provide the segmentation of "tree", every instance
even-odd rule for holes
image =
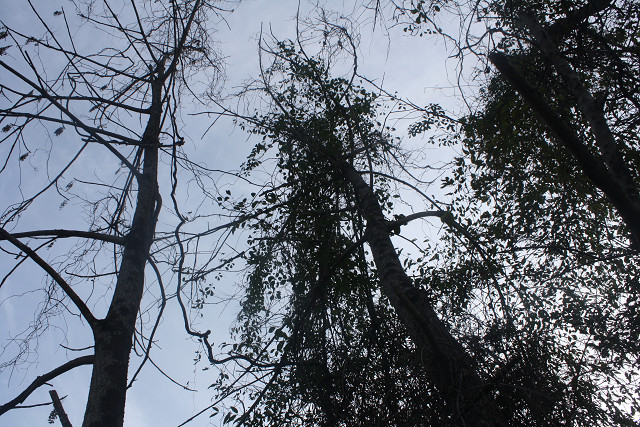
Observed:
[[[516,9],[519,24],[525,28],[530,42],[539,49],[547,65],[551,65],[556,78],[564,84],[565,91],[582,117],[573,118],[578,123],[582,122],[588,133],[584,136],[578,134],[553,111],[532,85],[522,78],[504,55],[496,52],[491,55],[490,59],[552,131],[557,139],[572,155],[582,170],[598,189],[605,194],[628,228],[636,249],[640,244],[640,192],[637,183],[637,177],[631,172],[637,170],[634,159],[625,160],[624,155],[635,138],[628,123],[619,126],[637,113],[637,93],[629,84],[635,80],[633,67],[638,58],[625,52],[628,20],[638,13],[635,7],[624,5],[619,7],[609,2],[590,2],[565,15],[564,22],[557,19],[542,27],[537,17]],[[578,51],[593,59],[572,65],[570,59],[558,49],[558,44],[573,43],[573,32],[586,39],[578,42]],[[591,67],[591,78],[583,80],[575,70],[586,65]],[[612,92],[594,95],[589,87]],[[602,72],[602,77],[593,76],[594,67]],[[597,19],[595,25],[588,25],[592,17]],[[607,113],[616,115],[607,120]]]
[[[77,316],[91,329],[93,354],[80,356],[35,379],[20,395],[0,408],[2,414],[24,401],[34,389],[77,366],[92,364],[91,382],[83,426],[122,426],[130,355],[135,342],[142,348],[142,364],[130,378],[129,387],[146,361],[167,299],[159,263],[167,263],[178,275],[176,295],[184,314],[185,328],[208,347],[207,334],[192,330],[181,295],[183,266],[192,235],[180,229],[189,220],[180,213],[177,184],[184,171],[202,175],[204,169],[184,156],[179,109],[183,95],[192,90],[188,85],[192,72],[216,71],[219,64],[209,45],[208,20],[219,10],[211,3],[201,0],[162,2],[146,1],[117,4],[106,2],[74,2],[76,16],[61,9],[48,18],[29,1],[28,5],[44,32],[41,37],[20,28],[3,27],[0,36],[5,42],[0,63],[5,77],[0,85],[3,102],[0,112],[5,160],[0,173],[13,174],[28,161],[44,180],[37,191],[28,183],[33,196],[12,195],[0,216],[3,255],[15,258],[15,266],[6,273],[1,286],[18,286],[17,270],[33,262],[49,276],[45,301],[33,308],[37,321],[25,337],[14,337],[22,343],[17,355],[2,365],[3,369],[18,365],[28,354],[28,342],[46,331],[48,319],[58,313]],[[144,330],[141,305],[145,292],[145,282],[159,284],[157,299],[157,318]],[[79,225],[80,216],[70,221],[61,214],[57,219],[50,208],[56,192],[63,199],[61,209],[73,202],[86,208],[84,228]],[[175,229],[157,230],[164,196],[173,202],[173,214],[181,221]],[[69,257],[47,259],[44,249],[63,244],[60,239],[75,239],[81,242],[68,248]],[[93,43],[86,52],[76,34],[89,34],[105,44],[101,48]],[[52,212],[46,229],[23,230],[33,224],[43,223],[42,210]],[[171,179],[159,180],[163,169]],[[75,145],[76,152],[69,157],[68,148]],[[100,297],[109,302],[102,311]],[[109,151],[114,161],[103,156]],[[61,167],[59,158],[68,158]],[[163,168],[162,157],[169,168]]]
[[[470,30],[458,43],[459,55],[477,54],[486,65],[489,59],[496,69],[483,87],[477,109],[459,122],[464,133],[452,143],[460,144],[462,154],[454,161],[456,166],[442,184],[454,193],[454,212],[468,217],[468,229],[477,244],[471,251],[460,251],[458,240],[452,235],[439,267],[425,266],[429,277],[451,278],[457,272],[466,271],[470,290],[484,283],[499,282],[516,329],[515,335],[505,323],[489,330],[479,348],[497,339],[509,359],[525,368],[530,358],[518,348],[518,341],[539,340],[550,369],[526,374],[529,378],[546,377],[557,384],[549,413],[560,422],[588,425],[633,425],[638,416],[637,399],[632,384],[637,375],[637,276],[638,266],[637,235],[638,166],[637,116],[637,56],[635,52],[638,8],[633,2],[488,2],[476,5],[463,17],[471,30],[473,21],[482,23],[478,34]],[[415,24],[426,25],[436,34],[444,34],[437,15],[456,9],[418,1],[410,11]],[[514,358],[514,350],[523,354]]]
[[[632,4],[611,2],[606,0],[569,3],[553,2],[540,7],[538,15],[527,12],[541,5],[525,2],[494,3],[489,2],[475,7],[468,13],[486,25],[487,31],[481,35],[467,34],[468,45],[459,44],[460,51],[477,49],[485,38],[492,50],[487,56],[501,74],[518,92],[547,127],[553,139],[569,152],[585,175],[608,199],[625,223],[635,247],[638,245],[638,219],[640,215],[640,192],[635,174],[636,158],[632,151],[636,138],[633,132],[638,104],[634,68],[637,58],[633,51],[635,24],[634,18],[639,10]],[[416,24],[429,22],[442,34],[442,29],[436,26],[434,15],[442,11],[440,7],[427,5],[420,0],[409,12],[414,15]],[[549,78],[552,84],[541,87],[531,76],[534,71]],[[517,68],[527,68],[528,78]],[[558,105],[560,98],[565,103]]]
[[[277,166],[272,185],[240,207],[250,209],[263,204],[273,208],[255,220],[252,227],[258,232],[247,261],[252,266],[239,330],[240,340],[231,351],[243,353],[251,366],[242,372],[266,387],[248,394],[254,403],[239,420],[246,423],[250,416],[257,425],[266,420],[285,419],[290,422],[327,424],[372,422],[371,411],[376,404],[391,422],[431,422],[501,424],[501,416],[490,387],[484,382],[473,361],[436,314],[431,301],[407,274],[391,240],[392,230],[413,219],[408,217],[390,221],[383,215],[392,203],[385,186],[389,176],[375,169],[384,169],[395,150],[384,130],[376,128],[376,97],[354,83],[355,73],[349,78],[330,78],[328,66],[319,58],[308,56],[301,45],[282,42],[269,52],[275,63],[262,71],[261,90],[268,95],[274,111],[266,115],[242,118],[245,124],[264,137],[245,166],[250,170],[264,163],[261,159],[274,145]],[[420,402],[407,396],[411,379],[400,374],[419,373],[415,384],[426,385]],[[367,360],[378,365],[369,378],[360,382],[355,379]],[[390,394],[373,394],[363,397],[379,381]],[[413,218],[446,216],[444,210],[415,214]],[[386,356],[386,349],[410,337],[412,344],[403,344]],[[356,392],[363,403],[351,407]],[[269,401],[260,411],[254,412],[264,398]],[[362,246],[366,241],[372,253],[366,256]],[[390,365],[390,360],[405,360],[402,366]],[[349,349],[353,342],[363,343],[363,348]],[[406,362],[413,351],[418,363]],[[342,45],[352,42],[343,34]],[[365,358],[363,349],[375,351]],[[406,410],[404,402],[412,402],[411,408]],[[370,175],[369,183],[361,176]]]

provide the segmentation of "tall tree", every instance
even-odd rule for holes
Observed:
[[[462,137],[451,140],[463,149],[444,185],[454,193],[456,214],[468,216],[470,234],[476,242],[471,251],[461,251],[453,236],[434,277],[448,279],[461,270],[468,272],[468,289],[481,289],[481,283],[499,282],[517,333],[498,322],[478,347],[501,341],[506,354],[516,351],[519,362],[505,364],[503,372],[515,365],[536,367],[519,348],[518,341],[539,340],[549,369],[527,374],[530,379],[546,377],[556,384],[547,412],[561,422],[588,425],[633,425],[638,416],[637,398],[631,387],[637,377],[637,348],[638,196],[638,105],[637,4],[633,2],[588,1],[584,2],[487,2],[475,4],[471,9],[457,9],[451,4],[416,2],[407,10],[413,18],[413,30],[444,34],[439,17],[466,10],[463,27],[469,29],[464,38],[446,37],[457,42],[458,52],[495,66],[480,94],[478,109],[461,121]],[[468,300],[478,298],[469,292]]]
[[[510,83],[522,97],[528,106],[546,126],[550,137],[568,153],[582,172],[615,208],[627,229],[634,246],[640,245],[640,191],[638,187],[637,156],[633,153],[637,138],[634,131],[638,111],[637,74],[634,69],[637,62],[635,35],[638,31],[635,19],[640,12],[633,2],[593,1],[536,3],[524,1],[502,3],[488,2],[476,5],[462,17],[484,23],[485,33],[475,34],[469,30],[464,39],[457,42],[461,55],[472,52],[483,54],[497,68],[501,77]],[[405,8],[414,18],[414,23],[433,26],[427,31],[444,33],[438,25],[436,15],[447,12],[438,5],[418,1]],[[486,47],[490,52],[481,52],[482,47]],[[544,76],[550,80],[541,81],[540,76]]]
[[[275,145],[277,173],[273,188],[263,191],[252,204],[264,203],[275,208],[252,225],[258,232],[248,259],[253,269],[249,281],[240,330],[241,341],[233,351],[244,351],[259,372],[267,368],[270,374],[260,374],[258,380],[266,382],[266,388],[249,396],[255,401],[239,422],[246,422],[264,397],[272,400],[252,417],[256,424],[280,415],[289,420],[327,424],[373,422],[371,407],[378,404],[390,423],[433,423],[501,425],[502,415],[494,400],[493,390],[485,382],[475,363],[441,321],[425,291],[415,286],[402,264],[391,238],[394,229],[410,221],[410,217],[387,221],[385,214],[391,203],[384,171],[395,150],[388,134],[376,125],[376,96],[353,84],[354,78],[332,78],[325,61],[307,55],[302,46],[283,41],[270,53],[275,62],[262,72],[261,90],[268,95],[274,111],[264,116],[244,117],[245,123],[265,138],[256,147],[246,166],[250,169],[261,165],[261,156]],[[416,383],[426,386],[420,400],[405,394],[412,389],[411,379],[400,374],[417,374]],[[357,380],[358,371],[368,359],[377,366],[370,377]],[[442,210],[415,214],[415,218],[446,215]],[[388,393],[370,393],[378,382]],[[413,351],[417,359],[415,363],[405,361]],[[403,334],[412,342],[400,344]],[[384,354],[394,342],[398,347]],[[365,256],[364,243],[372,250]],[[357,341],[363,348],[350,349]],[[362,405],[354,404],[353,399],[362,399]],[[402,367],[392,364],[403,359]],[[265,332],[275,334],[265,340]]]
[[[15,408],[38,387],[80,365],[92,365],[91,382],[83,426],[117,426],[123,423],[130,355],[135,341],[142,347],[142,365],[147,360],[167,298],[158,262],[166,262],[178,271],[177,298],[184,314],[187,331],[206,342],[208,334],[191,331],[182,297],[181,275],[187,244],[179,228],[188,220],[180,213],[176,182],[183,167],[197,174],[202,169],[183,155],[179,106],[193,72],[216,71],[219,64],[209,45],[208,21],[217,10],[213,3],[202,0],[186,0],[169,2],[138,1],[116,3],[97,1],[74,3],[76,14],[60,9],[47,16],[29,0],[26,4],[43,35],[31,29],[3,27],[0,36],[5,43],[0,64],[3,73],[0,119],[3,133],[2,146],[6,157],[0,172],[9,177],[28,161],[44,182],[34,191],[36,178],[29,180],[30,197],[17,192],[3,198],[0,234],[3,256],[15,257],[14,267],[8,270],[0,286],[17,286],[19,268],[33,262],[49,276],[45,301],[33,307],[37,321],[22,340],[22,349],[1,367],[10,368],[28,356],[29,340],[38,338],[55,312],[79,316],[90,329],[93,340],[92,353],[76,358],[37,378],[13,400],[1,405],[0,414]],[[157,317],[150,327],[138,323],[146,283],[155,282],[161,287],[156,297]],[[162,195],[173,201],[173,212],[181,221],[176,230],[164,230],[158,235],[157,226],[162,206]],[[56,192],[63,198],[61,209],[70,204],[85,206],[86,224],[81,225],[81,214],[75,211],[73,220],[51,214]],[[77,239],[80,243],[60,258],[47,259],[44,249],[63,244],[60,239]],[[79,43],[78,35],[92,35],[94,43]],[[167,179],[159,180],[164,155]],[[45,223],[46,227],[32,231],[24,228]],[[108,302],[103,310],[99,298]],[[139,369],[129,379],[133,384]]]

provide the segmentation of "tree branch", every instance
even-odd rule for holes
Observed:
[[[412,215],[403,216],[393,221],[387,221],[387,226],[391,229],[405,225],[411,221],[422,218],[429,217],[436,217],[441,218],[448,212],[439,210],[437,211],[424,211],[411,214]]]
[[[108,141],[108,142],[127,145],[132,145],[139,146],[141,141],[126,137],[117,133],[89,126],[79,126],[77,121],[61,119],[41,115],[17,111],[17,112],[6,110],[0,110],[0,116],[33,119],[51,122],[76,127],[80,127],[89,133],[104,135],[113,138],[121,140],[119,141]],[[102,143],[106,142],[102,138],[98,139],[95,140]]]
[[[584,6],[569,13],[567,13],[565,18],[561,18],[552,23],[549,27],[549,34],[553,37],[563,35],[580,24],[588,18],[608,8],[613,3],[612,0],[589,0]]]
[[[15,398],[9,402],[1,406],[0,407],[0,415],[1,415],[14,408],[21,403],[34,391],[39,387],[62,374],[67,372],[72,369],[80,366],[92,364],[94,359],[94,355],[87,355],[72,360],[64,364],[41,376],[38,376],[28,387]]]
[[[76,230],[56,229],[51,229],[47,230],[38,230],[16,233],[12,233],[12,236],[16,238],[28,238],[47,237],[52,236],[61,238],[76,237],[91,239],[122,245],[124,242],[124,238],[119,236],[105,234],[97,232]],[[5,240],[5,238],[0,234],[0,240]]]
[[[54,268],[45,261],[34,251],[11,234],[2,228],[0,228],[0,239],[8,241],[26,254],[30,258],[46,271],[61,288],[72,301],[89,324],[93,328],[97,321],[82,299],[78,296],[72,288],[60,275]]]
[[[56,390],[50,390],[49,393],[56,413],[61,423],[62,427],[72,427],[72,426],[66,413],[64,410],[63,406],[59,397]]]
[[[134,166],[118,151],[110,145],[108,141],[104,141],[94,130],[79,119],[50,95],[47,92],[47,91],[13,68],[4,62],[0,60],[0,65],[15,76],[29,85],[39,92],[46,99],[74,122],[74,125],[84,130],[94,137],[97,141],[103,145],[117,157],[123,164],[127,166],[136,177],[140,177],[140,174]]]
[[[586,87],[568,62],[563,56],[551,38],[535,17],[527,13],[521,13],[520,17],[530,31],[543,54],[550,60],[559,75],[566,85],[566,90],[577,100],[577,106],[589,124],[595,137],[596,142],[612,176],[622,185],[629,189],[635,187],[632,176],[622,156],[617,143],[609,127],[601,107]],[[639,198],[635,190],[635,199]]]

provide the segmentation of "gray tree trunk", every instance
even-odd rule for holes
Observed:
[[[137,180],[138,184],[137,203],[131,227],[125,239],[120,268],[113,298],[106,317],[98,322],[93,329],[95,342],[95,355],[90,388],[83,425],[85,427],[114,427],[123,425],[129,358],[132,345],[136,319],[143,293],[145,274],[145,267],[154,235],[160,203],[157,180],[159,135],[162,110],[162,81],[158,80],[152,83],[152,111],[140,144],[144,149],[143,171]]]

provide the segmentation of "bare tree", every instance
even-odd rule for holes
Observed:
[[[184,154],[179,109],[182,97],[195,91],[188,84],[196,72],[206,81],[215,81],[220,62],[211,49],[207,26],[211,17],[223,11],[213,1],[195,0],[160,2],[150,0],[113,2],[103,1],[75,1],[73,13],[62,9],[47,14],[28,0],[27,5],[41,31],[3,26],[0,36],[4,42],[0,64],[4,77],[0,84],[3,163],[0,171],[6,178],[34,171],[34,177],[5,199],[0,218],[0,234],[3,256],[15,258],[0,286],[18,286],[20,269],[34,263],[49,276],[45,289],[46,300],[33,308],[36,321],[26,333],[13,338],[21,343],[18,352],[0,367],[11,370],[29,355],[29,343],[45,331],[50,317],[56,314],[78,316],[91,330],[93,354],[80,356],[37,378],[14,399],[0,407],[0,415],[19,405],[38,387],[80,365],[94,366],[83,426],[118,426],[123,422],[131,348],[138,347],[143,365],[147,360],[167,298],[162,273],[178,274],[176,293],[188,332],[207,344],[208,333],[192,331],[182,297],[184,262],[193,235],[180,229],[189,219],[179,211],[178,181],[183,170],[197,176],[206,171]],[[146,282],[159,284],[159,291],[151,292],[156,319],[143,326],[143,298]],[[169,197],[179,226],[159,231],[157,226],[163,203]],[[43,252],[55,243],[63,248],[62,258],[50,257]],[[66,210],[69,203],[84,209],[69,218]],[[74,239],[76,246],[65,246],[60,239]],[[62,198],[59,216],[51,206]],[[141,367],[128,379],[131,386]],[[32,224],[44,224],[45,228],[32,230]],[[93,38],[89,44],[79,36]]]

